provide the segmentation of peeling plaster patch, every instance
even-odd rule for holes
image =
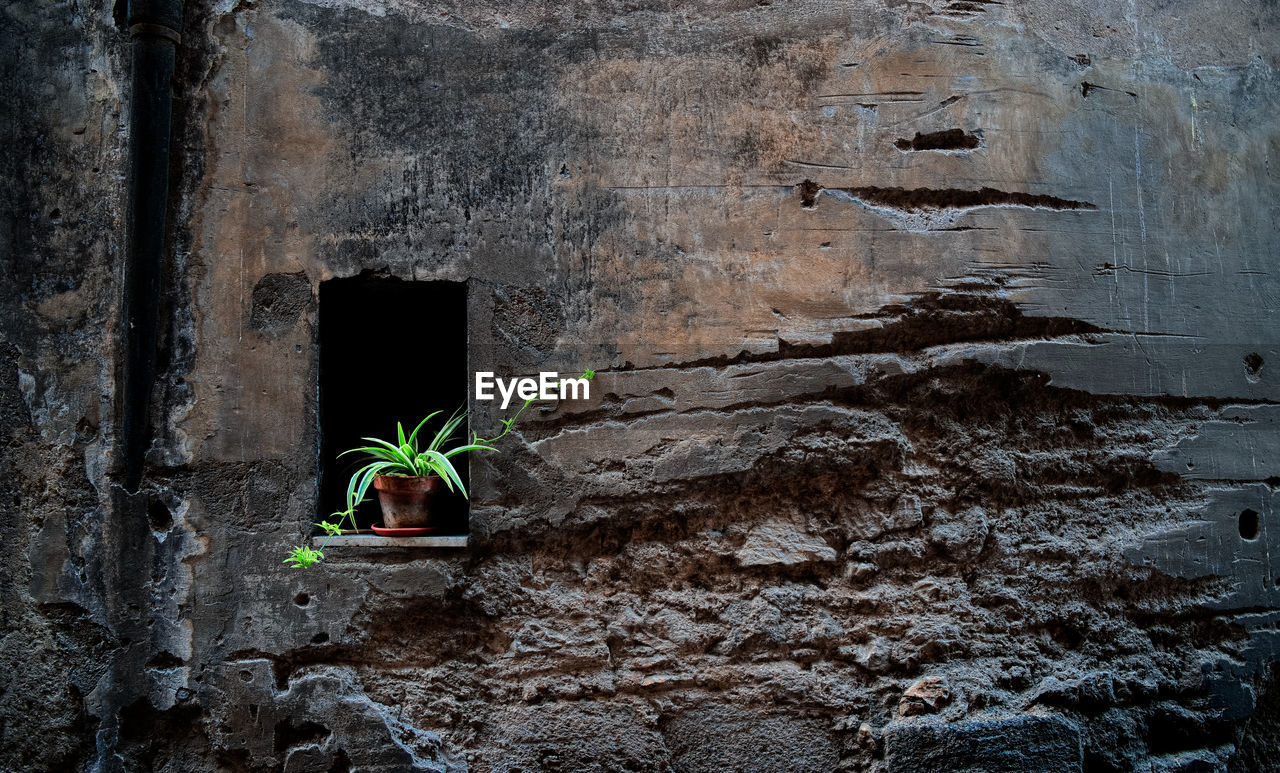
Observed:
[[[1255,384],[1246,381],[1243,369],[1239,367],[1238,345],[1209,343],[1193,336],[1127,335],[1104,333],[1060,340],[950,346],[936,350],[935,365],[962,360],[973,360],[1015,369],[1040,371],[1051,374],[1051,385],[1098,394],[1169,395],[1178,397],[1280,401],[1280,390],[1265,382]]]
[[[606,422],[565,431],[532,444],[536,451],[566,469],[604,485],[618,477],[621,470],[653,484],[746,471],[762,457],[790,448],[796,435],[825,424],[838,423],[858,438],[845,442],[841,454],[885,458],[900,454],[910,444],[892,421],[872,413],[830,405],[749,408],[735,413],[730,423],[717,413],[657,414],[626,423]]]
[[[1276,493],[1264,483],[1244,487],[1212,489],[1207,503],[1198,511],[1190,514],[1191,522],[1145,537],[1140,546],[1125,551],[1128,560],[1141,565],[1153,566],[1171,575],[1190,579],[1212,576],[1230,577],[1233,581],[1230,592],[1212,603],[1212,607],[1225,610],[1240,609],[1275,608],[1280,605],[1280,587],[1274,580],[1280,576],[1280,551],[1272,551],[1269,544],[1280,537],[1280,509],[1276,505]]]
[[[33,599],[39,603],[71,602],[83,605],[87,602],[88,595],[76,573],[76,569],[68,555],[66,518],[56,516],[47,519],[28,547],[28,560],[31,570],[29,592]]]
[[[1248,682],[1280,656],[1280,612],[1275,611],[1280,605],[1280,555],[1271,545],[1280,537],[1280,509],[1275,491],[1263,483],[1244,487],[1212,489],[1207,504],[1191,515],[1195,520],[1145,537],[1140,545],[1125,550],[1124,557],[1136,564],[1153,567],[1180,578],[1223,577],[1230,579],[1225,593],[1204,603],[1206,607],[1228,613],[1227,618],[1244,629],[1249,637],[1236,658],[1212,657],[1203,666],[1205,680],[1216,705],[1224,710],[1224,718],[1235,719],[1252,713],[1256,697]]]
[[[190,406],[176,410],[169,421],[176,444],[165,461],[174,465],[194,458],[236,460],[258,458],[264,453],[283,459],[298,450],[306,403],[310,334],[292,321],[295,307],[309,308],[309,289],[301,287],[300,273],[322,274],[311,266],[317,235],[306,218],[319,190],[332,197],[349,197],[362,181],[359,173],[336,177],[327,172],[349,156],[341,139],[333,136],[315,89],[328,80],[317,62],[314,30],[264,11],[240,14],[215,28],[215,42],[229,51],[210,76],[207,98],[223,107],[208,112],[207,136],[241,138],[212,146],[198,198],[193,202],[191,266],[194,363],[186,381],[191,385]]]
[[[350,768],[381,773],[424,772],[442,773],[451,769],[438,735],[407,724],[389,707],[376,702],[367,696],[354,669],[340,666],[321,666],[290,680],[284,690],[277,690],[273,664],[267,659],[248,658],[224,663],[202,688],[205,704],[221,707],[210,716],[210,740],[216,749],[245,756],[252,765],[283,766],[287,755],[310,746],[322,760],[318,768],[327,770],[341,757],[349,758]],[[249,722],[240,714],[249,707]]]
[[[173,653],[183,661],[189,660],[193,654],[193,623],[184,611],[193,603],[195,581],[193,567],[194,560],[208,551],[207,539],[201,537],[188,519],[189,504],[182,500],[169,513],[173,522],[163,534],[153,532],[156,563],[162,573],[158,579],[153,579],[153,612],[154,626],[152,637],[154,647]]]
[[[1237,406],[1223,412],[1221,421],[1208,422],[1202,426],[1197,434],[1181,441],[1173,448],[1155,453],[1152,458],[1157,467],[1193,479],[1228,480],[1264,480],[1280,477],[1280,405]]]

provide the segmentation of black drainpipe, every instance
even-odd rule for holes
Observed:
[[[132,41],[132,87],[130,111],[129,172],[126,256],[122,303],[124,361],[121,376],[121,442],[125,490],[135,492],[140,486],[150,439],[148,414],[156,373],[157,337],[167,211],[172,98],[171,91],[182,20],[181,0],[128,0],[127,20]]]

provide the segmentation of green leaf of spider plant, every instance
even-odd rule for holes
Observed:
[[[456,455],[463,453],[474,451],[499,451],[494,447],[478,443],[468,444],[470,445],[458,446],[442,454],[447,458],[451,458]]]
[[[347,494],[348,512],[353,512],[358,505],[363,501],[369,487],[377,476],[387,469],[401,467],[399,462],[378,461],[366,465],[353,474],[349,482]]]
[[[448,441],[453,435],[458,426],[466,419],[466,413],[460,407],[435,436],[432,441],[428,446],[428,450],[434,451],[438,451],[442,445]]]
[[[432,455],[438,453],[427,450],[420,453],[416,459],[422,471],[422,476],[438,476],[444,481],[449,491],[454,491],[454,484],[448,473]]]
[[[370,451],[376,456],[381,456],[389,461],[396,461],[403,465],[408,474],[413,474],[414,466],[414,462],[413,457],[406,453],[400,448],[386,441],[374,438],[362,438],[365,440],[376,444],[390,453],[390,457]]]
[[[434,416],[439,415],[443,411],[435,411],[424,418],[414,430],[409,437],[408,442],[415,450],[417,448],[415,441],[419,433],[422,429]]]
[[[456,470],[453,465],[446,456],[436,451],[429,449],[423,453],[434,462],[433,466],[441,472],[447,483],[451,480],[457,487],[460,493],[466,498],[468,498],[465,488]]]

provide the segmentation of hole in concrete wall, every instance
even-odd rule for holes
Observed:
[[[305,607],[309,605],[311,598],[307,593],[303,592],[296,595],[294,599],[294,604],[300,607]]]
[[[1081,83],[1081,93],[1084,98],[1089,98],[1091,93],[1095,91],[1122,93],[1128,96],[1132,102],[1137,102],[1137,95],[1135,92],[1103,86],[1085,81]]]
[[[1053,640],[1058,644],[1068,649],[1074,650],[1079,648],[1085,639],[1084,633],[1074,626],[1066,623],[1057,623],[1049,627],[1049,633]]]
[[[895,146],[904,152],[925,151],[959,151],[976,149],[981,145],[979,133],[967,133],[962,129],[957,128],[924,134],[917,132],[912,139],[901,138],[895,142]]]
[[[329,642],[330,638],[329,634],[326,632],[320,632],[311,637],[310,643],[314,645],[320,645]]]
[[[1264,362],[1263,358],[1258,353],[1254,352],[1245,356],[1243,361],[1245,366],[1247,376],[1258,376],[1263,366]]]
[[[351,764],[350,759],[344,749],[339,749],[329,770],[328,773],[350,773],[351,769]]]
[[[327,727],[313,721],[305,720],[300,723],[295,724],[293,718],[287,718],[277,723],[275,730],[275,750],[278,755],[291,748],[311,743],[320,744],[332,733]]]
[[[152,530],[156,532],[167,532],[173,525],[173,520],[171,512],[164,502],[155,498],[148,500],[147,508],[147,512]]]
[[[166,650],[161,650],[151,657],[145,666],[150,669],[167,670],[180,667],[185,662],[180,658]]]
[[[977,190],[921,188],[911,189],[870,186],[851,188],[824,188],[814,185],[819,190],[841,193],[872,206],[896,209],[908,212],[947,209],[969,209],[988,206],[1015,206],[1063,211],[1068,210],[1097,210],[1096,205],[1085,201],[1070,200],[1050,195],[1001,190],[985,187]]]
[[[799,184],[797,188],[801,201],[802,207],[806,209],[812,209],[816,208],[816,196],[821,190],[821,186],[810,180],[806,179]]]
[[[457,282],[414,282],[365,275],[322,282],[318,293],[320,476],[317,521],[345,508],[344,498],[350,475],[363,464],[356,454],[337,458],[340,452],[366,444],[363,437],[394,438],[397,421],[406,425],[406,433],[430,412],[443,411],[423,432],[432,431],[457,408],[467,406],[467,320],[466,283]],[[440,502],[446,533],[466,533],[467,500],[453,494]],[[357,509],[357,523],[362,529],[382,520],[375,495]],[[466,463],[457,466],[464,485],[470,483]]]
[[[1239,520],[1239,532],[1241,537],[1246,540],[1252,541],[1257,539],[1260,535],[1260,521],[1258,512],[1252,509],[1245,509],[1240,513]]]

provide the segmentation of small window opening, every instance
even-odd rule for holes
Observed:
[[[442,411],[422,432],[432,431],[457,409],[467,406],[467,341],[466,284],[459,282],[420,282],[363,276],[322,281],[319,292],[319,433],[320,437],[318,521],[345,507],[345,493],[350,476],[363,462],[357,453],[337,458],[344,450],[365,445],[364,436],[395,441],[396,422],[404,423],[406,434],[428,413]],[[468,500],[453,493],[439,503],[444,535],[467,533]],[[382,520],[375,492],[371,489],[355,517],[362,530]],[[459,474],[469,491],[468,463],[457,464]],[[468,432],[464,423],[459,439]]]

